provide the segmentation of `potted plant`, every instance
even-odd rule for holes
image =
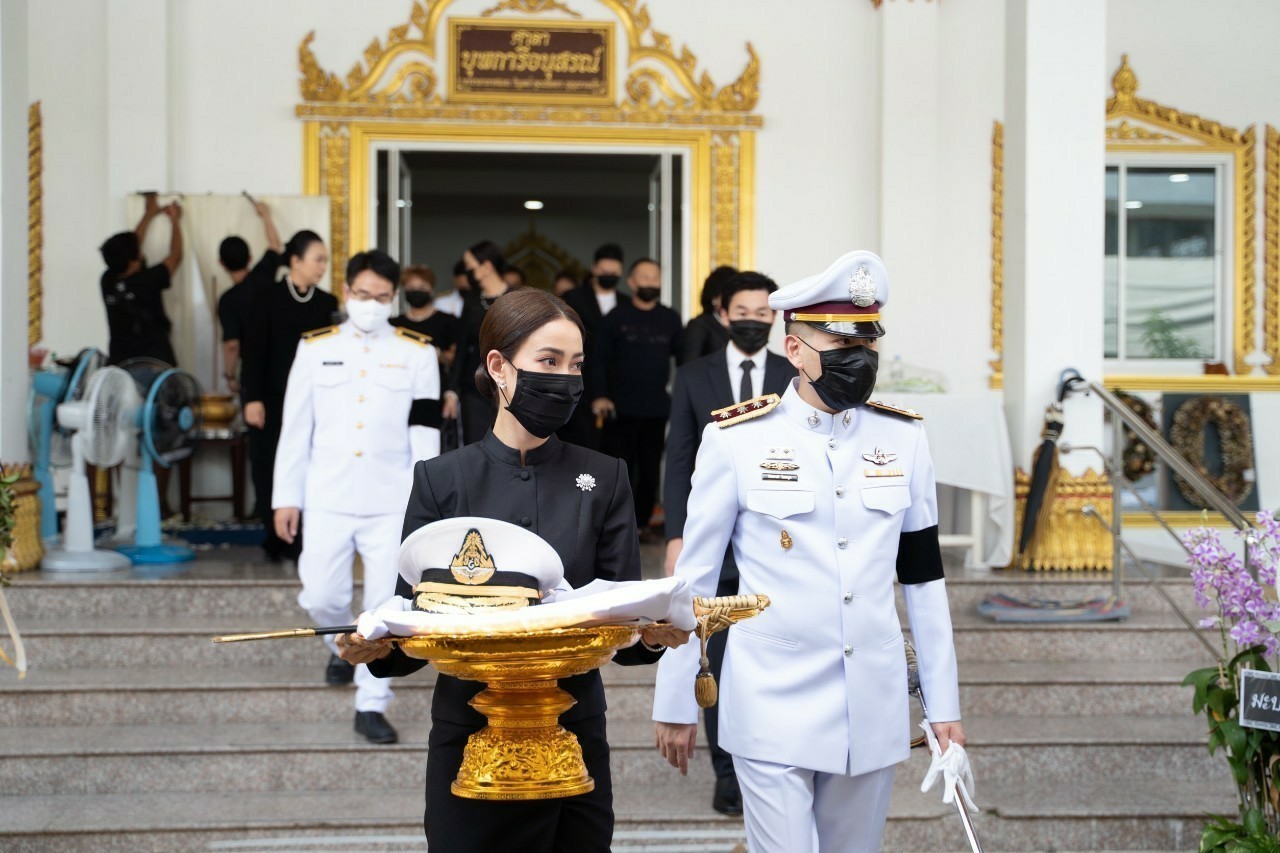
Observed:
[[[1211,614],[1200,621],[1200,627],[1218,629],[1223,650],[1218,665],[1191,672],[1182,684],[1194,687],[1193,712],[1205,715],[1208,725],[1208,747],[1212,755],[1222,751],[1238,789],[1238,816],[1215,816],[1203,829],[1200,851],[1240,851],[1244,853],[1280,853],[1280,732],[1242,727],[1239,722],[1240,673],[1242,669],[1272,671],[1280,661],[1280,605],[1277,601],[1276,575],[1280,557],[1280,524],[1271,512],[1260,512],[1257,517],[1257,529],[1236,534],[1251,539],[1247,566],[1239,548],[1228,548],[1218,530],[1202,527],[1188,531],[1182,538],[1189,550],[1196,602]]]
[[[5,467],[0,473],[0,555],[4,556],[0,564],[0,617],[14,644],[14,655],[12,659],[0,647],[0,660],[18,668],[20,678],[26,675],[26,659],[22,641],[8,606],[4,591],[9,582],[7,571],[11,562],[17,564],[10,551],[14,543],[13,532],[16,521],[17,497],[12,487],[25,474],[22,466]]]

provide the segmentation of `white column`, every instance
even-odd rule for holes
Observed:
[[[14,462],[28,460],[26,421],[28,309],[27,305],[28,169],[27,0],[5,0],[0,5],[0,280],[5,284],[0,289],[0,460]]]
[[[905,361],[946,369],[937,359],[930,295],[938,280],[938,229],[937,214],[939,193],[938,76],[938,3],[889,0],[878,10],[881,30],[881,128],[880,247],[866,246],[855,237],[851,248],[875,248],[884,258],[892,283],[884,320],[887,334],[881,345],[881,369],[887,373],[890,359],[900,354]]]
[[[1045,406],[1052,401],[1059,372],[1073,366],[1087,378],[1100,381],[1103,370],[1103,261],[1106,64],[1106,0],[1074,0],[1068,4],[1041,0],[1007,0],[1006,85],[1004,156],[1004,222],[1005,240],[1003,365],[1006,407],[1016,465],[1027,468],[1039,439]],[[1094,398],[1075,397],[1066,405],[1064,443],[1102,446],[1102,409]],[[1063,464],[1076,473],[1100,463],[1095,456],[1082,453],[1063,457]]]

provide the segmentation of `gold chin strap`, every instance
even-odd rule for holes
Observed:
[[[517,609],[529,606],[531,599],[535,601],[539,598],[538,592],[524,587],[506,586],[469,586],[458,584],[423,582],[414,587],[416,608],[424,611],[438,613],[472,613],[485,611]]]

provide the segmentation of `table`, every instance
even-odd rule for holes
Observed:
[[[211,502],[231,502],[235,520],[245,519],[245,465],[248,430],[245,426],[238,424],[234,427],[202,430],[198,436],[199,442],[194,453],[179,463],[180,493],[180,508],[183,519],[189,522],[192,518],[191,507],[192,503]],[[192,464],[195,456],[206,449],[218,447],[229,450],[232,469],[232,493],[228,495],[192,495]]]
[[[939,393],[935,394],[888,393],[880,399],[889,404],[913,409],[925,416],[924,425],[934,464],[937,483],[970,491],[972,524],[970,536],[941,536],[944,545],[967,545],[966,566],[976,568],[1006,567],[1012,561],[1014,536],[1014,467],[1001,393],[993,391],[970,394]]]

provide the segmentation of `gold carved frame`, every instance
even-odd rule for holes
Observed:
[[[43,160],[42,147],[42,123],[41,102],[37,101],[29,105],[28,149],[28,346],[35,346],[43,337],[42,325],[43,217],[42,184]]]
[[[369,246],[370,157],[379,144],[426,142],[560,146],[678,147],[687,151],[690,180],[690,304],[697,304],[702,281],[715,265],[755,266],[754,207],[755,133],[763,122],[754,112],[759,96],[760,60],[749,42],[747,63],[737,80],[719,88],[686,45],[677,51],[671,37],[653,28],[647,7],[639,0],[592,0],[611,13],[625,33],[625,50],[615,67],[625,75],[618,102],[602,105],[595,99],[566,104],[562,95],[550,104],[523,98],[506,103],[453,103],[438,85],[449,74],[436,58],[440,25],[452,0],[415,0],[408,22],[390,30],[384,41],[375,37],[344,79],[322,67],[310,49],[316,33],[309,33],[299,46],[302,103],[295,110],[304,123],[304,193],[329,195],[331,210],[331,256],[335,289],[342,283],[346,261],[354,248]],[[485,19],[502,12],[531,15],[554,14],[576,19],[582,15],[556,0],[503,0],[480,14]]]
[[[1107,375],[1104,381],[1109,387],[1136,390],[1181,392],[1218,390],[1239,393],[1264,390],[1280,390],[1280,212],[1271,213],[1272,198],[1280,209],[1280,139],[1273,142],[1269,133],[1266,189],[1268,202],[1267,259],[1264,299],[1263,351],[1271,357],[1266,376],[1253,376],[1245,358],[1255,349],[1256,331],[1256,148],[1254,127],[1242,131],[1137,96],[1138,80],[1125,54],[1112,80],[1113,95],[1106,103],[1107,152],[1145,152],[1167,154],[1227,154],[1232,166],[1232,220],[1233,326],[1231,362],[1236,375]],[[993,135],[992,266],[992,342],[997,356],[992,365],[991,388],[1002,388],[1003,311],[1003,175],[1003,128],[997,121]]]

